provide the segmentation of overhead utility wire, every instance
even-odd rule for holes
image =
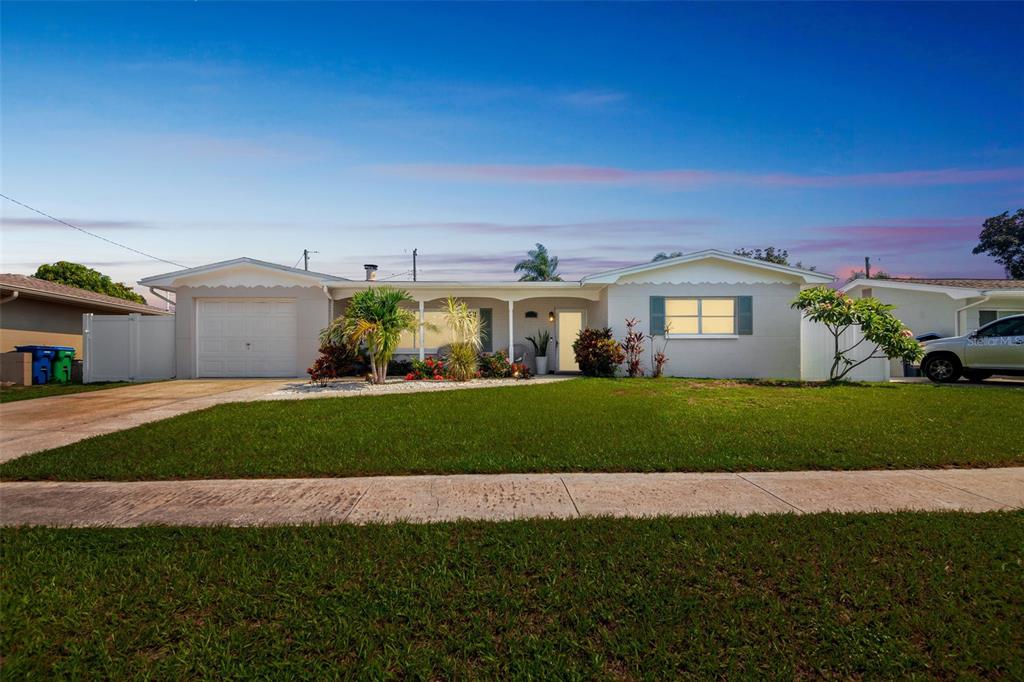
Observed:
[[[4,194],[0,193],[0,197],[5,199],[58,223],[93,237],[148,258],[182,268],[187,268],[187,266],[171,261],[153,255],[112,240],[79,227],[67,222],[10,197]]]

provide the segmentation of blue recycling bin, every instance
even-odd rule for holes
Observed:
[[[52,376],[52,363],[57,353],[56,347],[48,346],[27,345],[25,346],[15,346],[15,351],[31,353],[32,357],[32,378],[33,384],[45,384],[49,382]]]

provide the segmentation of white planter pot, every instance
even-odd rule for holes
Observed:
[[[538,375],[543,375],[547,374],[548,370],[548,359],[545,355],[544,357],[535,357],[536,373]]]

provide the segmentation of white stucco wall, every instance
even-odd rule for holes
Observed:
[[[196,378],[196,299],[209,298],[265,298],[294,299],[296,304],[297,345],[295,365],[295,377],[306,377],[306,370],[318,355],[320,331],[328,324],[330,317],[329,299],[320,287],[296,286],[215,286],[187,287],[177,288],[175,318],[177,377],[182,378]]]
[[[957,309],[967,304],[970,301],[954,300],[944,293],[906,290],[877,287],[856,286],[848,292],[851,297],[861,298],[866,288],[870,289],[871,296],[886,304],[895,305],[894,315],[916,335],[931,332],[936,332],[944,336],[953,336]]]
[[[800,352],[800,314],[789,306],[801,289],[798,283],[633,283],[611,285],[607,292],[607,319],[617,339],[622,339],[626,334],[625,318],[639,317],[644,333],[649,331],[650,296],[686,297],[691,296],[751,296],[753,305],[753,335],[724,339],[670,339],[665,350],[668,360],[665,372],[671,376],[731,378],[799,378],[801,373]],[[650,341],[643,358],[645,371],[650,371]],[[663,340],[659,337],[656,343],[660,350]]]

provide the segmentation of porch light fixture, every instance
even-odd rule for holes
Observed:
[[[548,321],[553,323],[555,320],[555,315],[554,311],[549,311],[548,316]]]

